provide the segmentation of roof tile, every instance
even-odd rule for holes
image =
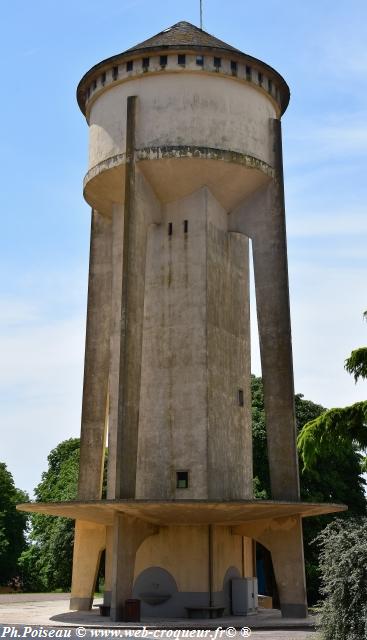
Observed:
[[[125,53],[160,47],[192,46],[207,47],[226,49],[236,52],[241,53],[239,50],[211,35],[199,28],[186,21],[181,21],[166,29],[152,37],[140,43],[129,49]]]

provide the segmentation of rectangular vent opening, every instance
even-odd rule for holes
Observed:
[[[170,222],[168,224],[168,236],[171,236],[173,231],[173,224],[174,223]]]
[[[189,486],[189,475],[188,471],[178,471],[180,472],[176,472],[176,488],[181,489],[187,489]]]
[[[188,232],[188,220],[184,220],[184,233],[187,234]]]
[[[244,393],[243,389],[238,389],[238,404],[240,407],[244,407]]]

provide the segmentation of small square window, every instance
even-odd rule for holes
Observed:
[[[252,70],[251,66],[247,65],[246,66],[246,79],[249,81],[253,80],[252,79]]]
[[[221,67],[221,58],[219,57],[214,57],[214,66],[217,70],[218,69]]]
[[[185,66],[186,62],[186,55],[184,54],[178,54],[177,59],[179,65]]]
[[[126,71],[129,72],[133,70],[133,61],[131,60],[132,61],[127,61],[126,66]]]
[[[199,55],[197,56],[196,57],[196,65],[203,67],[204,65],[204,57],[203,55]]]
[[[268,89],[269,93],[272,93],[272,80],[270,79],[268,79]]]
[[[147,70],[149,67],[150,61],[149,57],[146,57],[142,59],[142,66],[143,70]]]
[[[237,75],[238,66],[237,61],[235,61],[231,60],[231,69],[232,75]]]
[[[165,67],[167,64],[168,59],[167,55],[161,55],[160,58],[160,65],[161,67]]]
[[[102,72],[101,81],[102,85],[104,85],[106,81],[106,72],[104,72],[103,74]]]
[[[118,67],[116,66],[114,66],[112,70],[112,76],[113,80],[116,80],[118,77]]]
[[[263,74],[260,72],[258,72],[258,83],[261,87],[263,84]]]
[[[97,86],[97,80],[95,79],[92,84],[92,89],[95,90],[96,90]]]
[[[189,486],[189,475],[188,471],[180,471],[176,473],[176,488],[181,489],[187,489]]]
[[[244,393],[243,389],[238,389],[237,398],[238,396],[238,404],[240,407],[244,407]]]

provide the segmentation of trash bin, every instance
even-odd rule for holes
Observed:
[[[103,605],[99,605],[100,615],[105,617],[110,615],[110,607],[109,605],[101,604]]]
[[[129,622],[140,622],[140,599],[127,599],[125,602],[125,610],[124,621]]]

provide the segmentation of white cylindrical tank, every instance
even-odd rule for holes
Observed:
[[[225,209],[230,210],[271,176],[273,167],[269,119],[280,117],[289,100],[289,90],[283,78],[268,65],[239,51],[188,23],[181,22],[128,51],[99,63],[84,76],[78,87],[78,102],[90,125],[89,166],[85,181],[85,198],[93,206],[110,216],[113,202],[122,202],[126,141],[126,103],[129,96],[137,96],[135,158],[161,201],[168,202],[188,195],[202,186],[208,186]]]

